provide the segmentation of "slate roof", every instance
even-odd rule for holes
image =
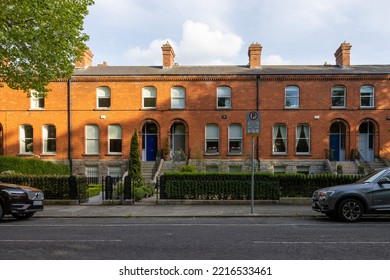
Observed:
[[[258,68],[250,68],[247,66],[238,66],[174,66],[171,68],[164,68],[160,66],[91,66],[85,69],[81,68],[76,68],[74,72],[74,76],[161,76],[192,76],[232,75],[390,75],[390,65],[354,65],[347,67],[341,67],[337,65],[311,65],[307,66],[303,65],[283,65],[271,66],[265,65]]]

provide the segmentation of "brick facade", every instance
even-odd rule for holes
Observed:
[[[350,66],[350,44],[344,42],[335,53],[336,65],[308,66],[265,66],[261,64],[261,44],[253,44],[248,48],[249,62],[247,66],[181,66],[174,63],[175,54],[168,42],[162,46],[163,67],[130,66],[120,67],[104,65],[91,66],[93,54],[88,51],[84,60],[78,63],[73,76],[68,80],[60,80],[52,82],[43,108],[32,109],[31,101],[24,93],[11,90],[5,86],[0,89],[0,152],[5,155],[28,157],[39,157],[46,160],[72,162],[73,173],[84,174],[86,166],[96,167],[100,175],[106,175],[110,167],[117,167],[124,173],[129,152],[131,136],[136,128],[138,132],[143,160],[153,160],[157,150],[161,150],[168,138],[172,156],[184,155],[194,162],[203,161],[202,170],[206,170],[207,163],[224,162],[220,165],[224,171],[239,165],[242,170],[246,170],[251,154],[251,137],[246,136],[246,111],[261,111],[261,135],[255,139],[255,157],[262,170],[272,171],[273,167],[287,166],[287,171],[296,172],[303,166],[311,173],[325,172],[323,161],[327,158],[336,156],[338,160],[349,160],[353,151],[358,151],[370,161],[379,156],[389,159],[390,145],[390,83],[390,67],[385,65],[375,66]],[[21,150],[24,133],[20,127],[27,124],[33,128],[33,152]],[[55,152],[46,152],[46,128],[47,124],[55,127]],[[121,137],[114,133],[110,143],[109,126],[121,127]],[[104,106],[99,105],[98,88],[108,91],[109,95],[103,96]],[[87,137],[87,126],[91,126],[98,131]],[[87,151],[87,141],[96,150],[92,153]],[[207,125],[211,125],[209,139],[206,139]],[[213,128],[217,128],[218,134],[215,139]],[[277,143],[284,147],[276,148]],[[236,134],[240,129],[242,136]]]

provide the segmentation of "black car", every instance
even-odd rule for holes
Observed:
[[[13,184],[5,183],[0,183],[0,221],[4,215],[11,215],[18,219],[27,219],[33,216],[35,212],[44,210],[43,204],[44,196],[43,192],[40,190],[35,188]]]
[[[361,219],[364,214],[390,214],[390,168],[377,170],[364,177],[352,184],[323,188],[318,190],[313,193],[312,202],[312,210],[323,213],[330,217],[339,219],[346,222],[355,222]]]

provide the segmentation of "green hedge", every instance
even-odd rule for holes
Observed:
[[[250,199],[251,195],[251,176],[247,174],[196,173],[168,173],[160,177],[160,197],[163,199],[220,199],[243,200]],[[278,179],[270,174],[263,175],[255,174],[254,195],[256,200],[278,199],[280,196],[280,191]]]
[[[47,174],[64,175],[69,175],[70,171],[69,166],[65,164],[57,164],[49,161],[45,161],[38,159],[24,159],[16,157],[10,156],[0,156],[0,173],[7,171],[12,173],[12,172],[20,174],[49,175]]]
[[[55,176],[51,175],[31,175],[9,174],[0,174],[0,182],[10,183],[23,185],[37,188],[41,189],[44,193],[45,199],[71,199],[70,194],[69,180],[69,176],[59,175]],[[78,176],[80,177],[76,177],[78,189],[77,194],[79,201],[85,201],[88,197],[88,192],[87,194],[88,184],[86,178],[82,176]]]
[[[217,199],[246,200],[251,198],[251,174],[245,173],[189,173],[169,172],[160,177],[160,199]],[[318,175],[290,174],[281,174],[274,175],[270,173],[255,173],[254,198],[257,200],[277,200],[281,197],[311,197],[313,192],[319,188],[335,185],[353,183],[362,176],[338,175]]]

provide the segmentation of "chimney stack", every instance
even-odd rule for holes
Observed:
[[[92,59],[94,55],[93,54],[90,49],[86,49],[84,52],[83,56],[82,56],[80,61],[75,62],[75,67],[78,68],[86,68],[90,66],[92,66]]]
[[[336,64],[342,67],[346,67],[350,66],[350,52],[352,45],[346,42],[345,42],[340,45],[340,46],[336,51],[334,55],[335,55],[336,60]]]
[[[261,65],[261,56],[262,46],[258,43],[252,43],[249,47],[248,51],[249,61],[249,67],[252,68],[259,68]]]
[[[163,68],[171,68],[174,64],[175,53],[171,45],[170,45],[168,41],[167,43],[162,46],[163,56]]]

